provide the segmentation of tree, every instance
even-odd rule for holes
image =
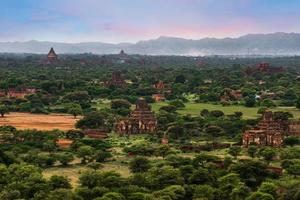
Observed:
[[[205,118],[209,116],[210,114],[209,110],[207,109],[203,109],[200,113],[201,116]]]
[[[261,153],[259,153],[268,163],[273,160],[273,159],[276,155],[277,154],[275,150],[273,148],[269,147],[266,148],[259,152]]]
[[[50,177],[49,184],[52,190],[63,188],[67,189],[71,189],[71,185],[67,177],[54,175]]]
[[[120,99],[115,100],[111,101],[111,109],[119,109],[124,108],[122,109],[126,108],[124,109],[130,109],[131,105],[130,102],[126,101],[128,100]]]
[[[95,158],[96,162],[104,162],[108,160],[110,158],[112,158],[112,154],[109,152],[101,150],[100,150],[96,152]]]
[[[64,166],[66,166],[75,159],[74,158],[74,157],[72,153],[65,152],[63,153],[59,153],[55,155],[56,159]]]
[[[89,168],[94,169],[92,170],[97,170],[104,167],[103,166],[101,163],[95,162],[91,162],[93,163],[90,163],[86,166]]]
[[[87,160],[88,162],[92,162],[93,160],[94,150],[95,149],[90,146],[81,146],[80,148],[79,146],[78,152],[78,156],[83,159],[80,161],[84,164],[86,164]]]
[[[91,129],[103,128],[105,125],[105,116],[100,112],[91,112],[86,115],[76,123],[76,128],[86,129],[90,128]]]
[[[82,115],[83,113],[82,109],[80,105],[76,106],[75,106],[71,108],[69,108],[68,113],[74,116],[75,120],[78,115]]]
[[[293,118],[293,114],[289,112],[277,111],[278,112],[274,112],[274,120],[288,120],[289,118]]]
[[[169,104],[173,106],[174,106],[179,109],[180,108],[184,108],[185,107],[184,103],[180,100],[173,100],[175,101],[171,101]]]
[[[102,199],[104,200],[125,200],[125,198],[122,194],[114,192],[108,192],[110,193],[107,193],[101,198],[100,199],[104,198]]]
[[[176,76],[175,81],[175,83],[185,83],[186,81],[186,80],[185,76],[181,74],[181,75]]]
[[[270,182],[263,182],[260,186],[258,190],[260,192],[272,195],[275,199],[277,197],[276,193],[277,193],[278,188],[274,183]]]
[[[253,96],[249,96],[251,97],[246,97],[245,100],[245,106],[248,107],[254,107],[256,103],[255,97]]]
[[[156,155],[164,157],[162,158],[164,159],[169,153],[173,153],[172,152],[169,146],[167,145],[160,145],[156,148],[155,153]]]
[[[300,109],[300,96],[296,101],[296,108]]]
[[[286,169],[289,174],[294,175],[295,179],[299,174],[300,176],[300,163],[296,163],[291,165]]]
[[[284,140],[284,144],[292,147],[295,145],[296,145],[300,144],[300,140],[299,137],[293,136],[288,136],[290,137],[286,137]]]
[[[159,108],[159,111],[164,111],[173,113],[176,112],[177,108],[175,106],[171,105],[165,105],[167,106],[163,106]]]
[[[63,97],[63,100],[66,102],[70,102],[80,104],[80,105],[83,109],[91,107],[90,106],[91,98],[88,93],[89,92],[83,91],[79,91],[75,92],[69,93]]]
[[[147,170],[150,169],[150,162],[147,158],[139,156],[135,158],[130,162],[129,166],[130,170],[134,173],[143,172],[149,171]]]
[[[272,195],[266,193],[258,192],[254,192],[247,198],[245,199],[248,200],[275,200]]]
[[[247,150],[248,155],[253,158],[254,158],[256,154],[258,149],[257,146],[253,145],[250,145]]]
[[[228,153],[234,157],[236,160],[237,158],[237,157],[240,153],[242,149],[240,146],[233,146],[229,148]]]
[[[213,142],[215,141],[215,138],[219,136],[223,131],[223,129],[221,127],[217,126],[209,125],[211,126],[208,126],[205,130],[206,133],[211,137]]]
[[[197,155],[196,156],[193,160],[193,165],[198,168],[199,166],[202,167],[206,168],[208,163],[210,162],[214,162],[219,160],[220,159],[216,156],[205,153],[201,153]]]
[[[9,113],[9,111],[8,107],[4,105],[0,105],[0,113],[1,117],[4,117],[4,115]]]
[[[74,200],[74,195],[70,189],[59,189],[52,191],[46,196],[45,200],[56,200],[60,199],[67,200]]]
[[[213,110],[210,112],[210,116],[214,117],[219,118],[224,116],[224,112],[220,110]]]
[[[215,178],[214,177],[207,169],[203,168],[198,168],[200,169],[195,170],[191,176],[190,175],[189,182],[191,184],[211,184],[213,183]]]

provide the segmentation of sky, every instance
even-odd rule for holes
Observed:
[[[80,42],[104,42],[108,43],[135,42],[142,40],[154,39],[161,36],[179,37],[190,39],[199,39],[207,37],[214,37],[218,38],[229,37],[236,37],[247,34],[252,33],[295,32],[300,32],[300,0],[0,0],[0,6],[1,10],[0,15],[0,41],[25,41],[32,40],[75,43]]]

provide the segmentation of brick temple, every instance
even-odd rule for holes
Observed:
[[[131,112],[131,113],[128,118],[124,119],[121,119],[117,124],[117,131],[121,134],[136,134],[151,133],[155,133],[157,124],[157,121],[155,117],[154,112],[151,111],[151,106],[149,106],[144,98],[139,98],[139,100],[137,101],[135,110]]]
[[[256,73],[274,74],[281,73],[285,71],[286,70],[282,67],[273,67],[268,63],[263,62],[258,64],[254,67],[250,67],[246,68],[245,73],[245,74],[249,76],[250,75],[252,75]]]
[[[52,62],[58,60],[58,57],[53,48],[54,47],[52,47],[49,52],[47,56],[48,60],[48,61]]]
[[[166,86],[162,80],[159,81],[153,85],[153,88],[155,88],[157,92],[158,93],[153,94],[152,97],[156,102],[164,101],[166,100],[166,96],[164,95],[172,93],[171,92],[171,90]]]
[[[262,119],[259,123],[258,126],[252,129],[245,131],[243,135],[243,147],[247,147],[251,144],[255,144],[258,146],[265,146],[280,147],[283,143],[285,137],[288,136],[296,136],[300,137],[300,121],[285,120],[275,119],[274,117],[274,113],[271,111],[266,111],[263,115]]]
[[[110,80],[106,81],[105,85],[108,87],[114,86],[115,87],[124,87],[126,86],[126,82],[123,79],[121,75],[121,72],[119,71],[114,71],[112,74],[112,78]]]
[[[241,90],[228,90],[230,91],[225,91],[221,97],[220,95],[220,101],[225,102],[233,100],[241,100],[243,98],[243,94]]]

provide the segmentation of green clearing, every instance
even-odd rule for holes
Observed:
[[[44,170],[43,171],[43,176],[47,179],[54,175],[63,176],[65,176],[69,178],[70,182],[73,187],[77,187],[79,185],[78,182],[80,176],[84,171],[89,170],[87,167],[80,164],[72,164],[66,167],[60,166],[59,166],[48,168]],[[106,162],[108,163],[103,163],[103,168],[99,169],[99,171],[105,172],[110,171],[114,171],[119,173],[122,177],[127,178],[131,175],[131,173],[128,166],[120,163],[118,162]]]
[[[186,107],[180,110],[178,110],[179,113],[185,115],[189,114],[193,116],[195,116],[199,115],[201,110],[205,109],[212,110],[219,110],[223,111],[226,115],[231,114],[235,112],[243,112],[243,118],[246,119],[254,119],[260,116],[257,113],[257,112],[259,108],[257,107],[250,108],[242,106],[236,105],[223,106],[219,104],[199,103],[194,103],[190,102],[185,104]],[[277,111],[282,111],[291,112],[294,116],[295,119],[300,119],[300,110],[294,107],[277,107],[270,110]],[[98,101],[95,103],[95,107],[99,109],[107,108],[110,106],[110,102],[106,100],[104,101]],[[153,111],[158,112],[160,107],[164,106],[169,104],[166,102],[157,102],[159,103],[155,103],[151,104]]]

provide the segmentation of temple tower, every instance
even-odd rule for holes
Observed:
[[[58,57],[53,48],[52,46],[47,56],[49,62],[50,61],[54,61],[58,60]]]

